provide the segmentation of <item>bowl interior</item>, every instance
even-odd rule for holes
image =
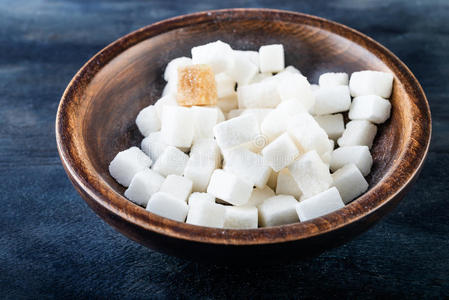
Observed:
[[[371,190],[345,208],[338,218],[341,224],[358,214],[363,214],[376,207],[399,190],[403,183],[391,176],[397,169],[397,165],[406,155],[406,150],[410,145],[410,136],[417,120],[416,111],[427,109],[424,97],[423,103],[413,103],[409,92],[415,82],[413,76],[404,78],[403,72],[410,72],[394,57],[387,57],[390,53],[375,42],[343,26],[306,15],[242,10],[210,14],[205,12],[199,17],[181,18],[148,27],[119,40],[92,59],[77,75],[64,95],[60,110],[63,119],[61,123],[65,132],[61,133],[61,143],[71,143],[70,147],[62,149],[62,158],[86,184],[106,187],[100,191],[94,187],[90,193],[101,195],[103,200],[113,206],[116,211],[124,210],[126,215],[136,214],[145,215],[148,220],[157,220],[157,217],[142,210],[125,211],[135,205],[123,198],[124,189],[109,175],[108,166],[116,153],[134,145],[139,146],[142,138],[134,122],[139,111],[159,99],[165,83],[162,76],[165,66],[171,59],[182,56],[189,56],[192,47],[216,40],[227,42],[235,49],[254,50],[265,44],[280,43],[284,45],[286,65],[295,65],[312,83],[316,83],[320,74],[327,71],[351,72],[368,69],[390,72],[395,75],[393,93],[391,97],[392,109],[391,118],[379,127],[372,151],[374,162],[371,174],[367,178]],[[303,230],[317,232],[331,228],[337,216],[323,221],[319,219],[301,225]],[[381,189],[374,190],[382,181],[385,186]],[[417,82],[416,96],[422,92]],[[408,167],[417,169],[419,161]],[[210,229],[214,235],[218,230]]]

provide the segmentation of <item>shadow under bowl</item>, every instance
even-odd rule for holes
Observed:
[[[56,120],[56,133],[58,149],[64,167],[72,183],[91,208],[104,220],[126,236],[146,246],[172,255],[204,261],[227,262],[276,261],[282,259],[295,259],[317,254],[331,247],[341,244],[367,229],[394,207],[401,200],[420,170],[428,150],[431,133],[431,119],[429,107],[424,93],[415,77],[401,61],[384,47],[370,38],[346,26],[314,16],[285,11],[262,9],[230,9],[195,13],[162,21],[133,32],[107,46],[84,65],[71,81],[61,99]],[[371,174],[367,178],[370,190],[341,210],[307,222],[249,230],[230,230],[200,227],[174,221],[153,214],[127,200],[123,195],[124,189],[109,175],[108,166],[116,153],[134,145],[139,145],[142,138],[134,122],[139,111],[159,99],[165,82],[162,77],[165,66],[173,58],[190,55],[190,48],[219,39],[228,43],[235,49],[256,50],[263,44],[282,43],[285,49],[286,65],[295,65],[312,82],[316,82],[321,73],[328,71],[349,73],[366,69],[389,72],[394,75],[391,118],[380,126],[372,150],[374,162]]]

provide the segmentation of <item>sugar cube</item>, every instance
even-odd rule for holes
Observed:
[[[260,47],[259,52],[259,62],[260,72],[278,72],[283,70],[285,65],[284,60],[284,49],[282,44],[275,44],[271,45],[265,45]]]
[[[299,113],[292,117],[291,116],[287,130],[290,135],[295,142],[301,152],[307,152],[315,149],[320,156],[327,152],[330,151],[332,146],[329,141],[328,137],[326,133],[319,125],[311,115],[307,113]]]
[[[168,82],[170,81],[175,82],[179,81],[178,80],[178,69],[181,67],[192,65],[192,59],[187,57],[179,57],[170,61],[167,65],[165,69],[164,76],[164,80]]]
[[[190,147],[192,143],[194,136],[195,131],[194,124],[194,120],[193,111],[185,107],[177,106],[165,106],[163,109],[163,113],[161,123],[161,135],[164,142],[169,145],[177,147]]]
[[[199,192],[194,192],[189,196],[188,201],[189,206],[195,205],[198,202],[204,202],[215,203],[215,197],[212,195],[207,193]]]
[[[242,205],[247,203],[251,195],[252,190],[253,186],[249,183],[235,175],[230,172],[225,171],[218,169],[213,172],[211,177],[209,185],[208,184],[207,192],[222,200],[234,205]]]
[[[373,162],[373,160],[368,147],[366,146],[346,146],[335,149],[332,153],[330,164],[330,168],[333,172],[339,169],[348,164],[353,163],[357,166],[363,175],[363,176],[367,176],[370,172]]]
[[[346,128],[341,137],[337,141],[338,145],[342,147],[343,146],[347,146],[364,145],[370,148],[372,147],[373,141],[377,132],[377,127],[373,124],[368,121],[364,120],[354,120],[346,123]]]
[[[185,201],[181,201],[172,195],[162,192],[158,192],[153,194],[147,204],[146,210],[150,212],[166,218],[174,220],[180,222],[184,222],[186,218],[189,208]]]
[[[253,83],[246,85],[238,86],[237,92],[239,108],[271,108],[275,107],[280,103],[281,99],[278,92],[275,82],[265,81]]]
[[[353,97],[368,95],[377,95],[384,98],[389,98],[392,92],[393,76],[392,74],[384,72],[374,71],[365,70],[365,71],[356,72],[352,73],[349,83],[350,90]]]
[[[289,165],[298,157],[300,153],[298,149],[293,141],[290,137],[288,133],[284,133],[269,144],[262,150],[263,160],[264,165],[270,166],[273,170],[277,172]]]
[[[168,145],[162,140],[161,131],[156,131],[158,132],[153,132],[143,139],[141,143],[141,148],[143,152],[149,156],[152,160],[152,161],[156,161],[160,155],[165,149]]]
[[[264,188],[257,188],[259,187],[254,188],[248,201],[244,206],[253,206],[253,207],[257,206],[263,202],[265,200],[271,197],[275,196],[275,194],[273,190],[269,187],[267,186],[262,187]]]
[[[315,114],[319,115],[323,115],[341,112],[349,110],[351,103],[351,98],[348,86],[330,86],[328,87],[322,87],[313,93],[315,93],[315,104],[313,110]]]
[[[155,193],[159,191],[162,184],[164,180],[164,177],[150,169],[147,168],[137,173],[136,173],[132,179],[128,189],[125,190],[124,194],[128,199],[137,204],[142,206],[146,206],[151,196]]]
[[[341,114],[335,114],[333,115],[327,115],[315,116],[314,118],[317,122],[321,128],[323,128],[326,133],[331,139],[335,140],[339,138],[341,136],[345,129],[343,115]]]
[[[258,209],[255,207],[245,207],[225,206],[225,215],[224,228],[233,229],[254,229],[258,227]]]
[[[150,133],[155,132],[160,130],[161,124],[155,108],[154,105],[150,105],[141,110],[137,116],[136,120],[136,124],[139,130],[143,136],[147,137]]]
[[[344,203],[346,204],[365,192],[369,186],[367,182],[360,171],[354,163],[346,165],[338,170],[332,174],[333,181],[333,185],[337,188]]]
[[[192,60],[194,64],[206,64],[211,66],[215,74],[217,74],[225,71],[233,65],[233,50],[228,44],[219,40],[207,44],[191,48]]]
[[[239,53],[245,55],[257,68],[258,71],[259,69],[259,53],[256,51],[247,50],[247,51],[238,50],[234,50],[234,53]]]
[[[114,157],[109,166],[109,171],[111,175],[117,182],[126,187],[129,186],[135,174],[151,166],[152,162],[151,158],[147,156],[144,152],[137,147],[132,147],[128,149],[120,152]]]
[[[317,152],[313,150],[302,155],[288,167],[291,174],[293,176],[305,198],[307,198],[317,194],[329,188],[332,183],[332,178],[329,171],[329,167],[322,161]]]
[[[216,108],[209,107],[193,106],[191,109],[191,113],[193,114],[194,130],[194,139],[213,139],[214,136],[213,131],[213,127],[217,124],[218,118],[218,109]]]
[[[360,96],[354,98],[350,108],[349,115],[350,120],[367,120],[373,123],[380,124],[385,122],[390,116],[391,105],[389,101],[375,95],[369,95],[365,96]]]
[[[300,74],[296,73],[289,72],[285,72],[277,75],[276,74],[277,90],[282,101],[293,99],[298,99],[304,107],[308,110],[314,106],[315,100],[315,96],[311,89],[306,77]]]
[[[330,72],[328,73],[324,73],[320,75],[319,80],[319,86],[322,87],[345,85],[347,86],[349,84],[349,80],[348,75],[349,74],[341,72],[339,73]]]
[[[173,94],[169,94],[164,96],[158,100],[157,100],[155,104],[154,104],[157,115],[159,118],[159,120],[162,120],[162,112],[164,107],[167,106],[178,106],[178,104],[176,100],[176,89],[173,96]]]
[[[178,104],[183,106],[204,105],[215,105],[218,99],[215,76],[211,67],[207,65],[190,65],[178,69],[177,98]]]
[[[191,151],[189,159],[184,170],[184,176],[192,180],[193,184],[193,191],[200,192],[205,192],[209,183],[210,178],[214,170],[219,166],[220,158],[220,153],[215,140],[211,139],[209,140],[199,140],[195,141]]]
[[[239,84],[245,84],[249,83],[258,71],[258,67],[252,62],[248,56],[244,53],[234,51],[233,55],[234,59],[233,65],[227,70],[227,74]]]
[[[261,188],[265,186],[271,173],[270,167],[264,164],[262,156],[258,154],[252,152],[245,148],[235,148],[224,153],[224,159],[226,163],[225,169],[233,173],[242,179],[246,181],[252,185],[250,186],[256,186]]]
[[[236,81],[227,74],[225,73],[222,73],[215,75],[216,87],[217,91],[217,95],[219,99],[231,96],[235,94],[235,89]]]
[[[219,204],[213,203],[206,201],[195,201],[190,205],[186,223],[199,226],[204,226],[218,228],[223,228],[225,220],[226,212],[225,206]]]
[[[344,207],[344,204],[337,189],[338,188],[333,187],[313,196],[296,204],[296,208],[297,214],[301,222],[307,221],[328,214],[337,210]]]
[[[259,125],[256,118],[253,114],[246,114],[220,123],[216,125],[213,129],[215,138],[216,138],[218,146],[222,149],[225,149],[237,146],[251,141],[258,136],[260,132]]]
[[[262,134],[270,139],[273,139],[286,131],[289,123],[290,117],[296,114],[307,111],[300,101],[296,99],[292,99],[281,102],[273,111],[266,115],[261,124],[261,130]]]
[[[271,173],[271,174],[267,182],[267,186],[274,190],[276,189],[278,174],[278,172],[275,172],[273,169]]]
[[[252,79],[249,83],[257,83],[262,81],[266,79],[272,78],[273,76],[271,72],[266,72],[262,73],[257,73]]]
[[[259,219],[261,227],[267,227],[293,223],[298,222],[298,216],[296,212],[296,204],[298,203],[293,196],[285,195],[279,195],[266,199],[263,203],[258,206],[259,214]]]
[[[172,174],[177,175],[182,175],[185,167],[189,158],[189,156],[177,148],[172,146],[167,146],[163,152],[160,155],[156,161],[153,166],[153,170],[163,175],[163,176],[167,176]]]
[[[293,177],[288,169],[282,169],[279,173],[277,178],[276,193],[277,194],[282,194],[294,196],[297,200],[301,197],[302,193],[297,183]]]
[[[237,92],[232,92],[234,93],[230,95],[222,98],[219,98],[217,102],[217,107],[221,109],[222,112],[226,113],[230,112],[230,111],[238,108]]]
[[[179,200],[187,202],[188,197],[192,191],[192,181],[185,177],[177,175],[168,175],[165,179],[160,188],[160,192],[164,192],[173,196]]]

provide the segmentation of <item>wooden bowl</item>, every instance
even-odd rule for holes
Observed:
[[[346,241],[365,230],[398,204],[416,178],[428,151],[431,133],[431,115],[425,95],[419,83],[407,67],[387,49],[372,39],[346,26],[314,16],[285,11],[262,9],[228,9],[195,13],[162,21],[135,31],[110,44],[86,63],[71,81],[62,97],[57,114],[56,125],[57,145],[62,162],[72,183],[91,208],[104,220],[126,236],[150,248],[180,257],[217,262],[269,261],[298,258],[315,254]],[[391,72],[395,77],[392,98],[392,114],[390,120],[380,126],[372,150],[374,161],[371,175],[367,179],[370,185],[369,191],[342,209],[311,221],[274,227],[249,230],[229,230],[200,227],[174,221],[153,214],[127,200],[123,195],[124,189],[108,174],[108,165],[117,152],[134,145],[140,145],[141,137],[134,122],[138,111],[160,98],[164,82],[162,78],[165,65],[174,57],[189,56],[191,47],[219,39],[228,43],[234,48],[257,50],[262,44],[281,43],[285,46],[286,65],[295,65],[313,82],[317,82],[318,75],[326,71],[339,71],[348,72],[369,69]]]

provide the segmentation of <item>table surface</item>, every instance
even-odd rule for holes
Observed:
[[[346,0],[320,1],[126,1],[58,1],[54,0],[16,1],[0,0],[0,179],[2,190],[0,197],[0,298],[70,297],[135,298],[150,297],[171,298],[175,297],[218,298],[262,296],[267,298],[288,297],[351,296],[366,297],[389,296],[449,296],[449,206],[447,202],[449,153],[449,79],[449,2],[445,0],[419,1],[354,1]],[[370,230],[347,244],[315,258],[293,264],[264,267],[236,267],[204,265],[172,257],[146,249],[116,232],[92,212],[71,185],[61,165],[56,149],[54,129],[55,115],[60,97],[75,72],[94,54],[115,39],[140,27],[168,17],[207,9],[243,6],[248,7],[269,7],[303,12],[321,16],[348,25],[374,38],[391,50],[411,68],[426,92],[433,114],[433,139],[427,161],[417,182],[397,208]]]

